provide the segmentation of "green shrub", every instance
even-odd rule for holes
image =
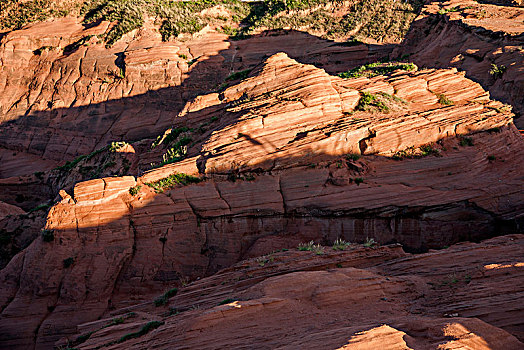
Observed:
[[[32,213],[41,210],[47,210],[53,205],[49,204],[43,203],[28,211],[28,213]]]
[[[101,153],[109,148],[109,146],[107,146],[100,149],[96,150],[91,153],[86,155],[82,155],[76,158],[72,161],[67,161],[65,164],[54,169],[63,172],[68,172],[72,170],[77,164],[84,160],[86,160],[86,161],[91,159],[95,156]]]
[[[63,51],[65,54],[74,52],[75,51],[82,46],[86,46],[88,42],[94,35],[88,35],[80,39],[75,42],[64,47]]]
[[[178,174],[173,174],[167,177],[157,181],[149,183],[146,183],[146,185],[153,188],[158,193],[164,192],[166,190],[173,188],[178,185],[183,186],[190,184],[202,182],[199,178],[182,173],[176,173]]]
[[[362,111],[374,111],[378,110],[380,112],[385,113],[389,112],[389,108],[383,101],[378,98],[376,94],[369,93],[365,92],[361,92],[361,97],[357,106],[355,109]]]
[[[437,97],[440,104],[445,105],[453,105],[454,103],[453,101],[448,98],[443,94],[437,94]]]
[[[137,186],[132,187],[129,189],[129,193],[133,196],[134,196],[140,192],[142,186],[141,185],[137,185]]]
[[[460,146],[473,146],[474,144],[473,139],[470,137],[462,137],[459,142]]]
[[[488,155],[487,159],[489,160],[487,161],[492,161],[496,160],[496,157],[493,155]]]
[[[358,186],[365,181],[364,180],[364,179],[359,177],[354,179],[355,184],[357,184],[357,186]]]
[[[363,244],[364,247],[372,247],[378,244],[377,243],[373,238],[366,238],[366,240]]]
[[[436,156],[440,155],[440,151],[438,149],[434,148],[432,144],[429,144],[418,147],[418,151],[413,145],[403,150],[396,152],[392,157],[393,159],[398,160],[402,160],[406,158],[410,159],[417,158],[425,157],[430,155],[434,155]]]
[[[63,260],[63,264],[64,268],[67,268],[71,266],[74,262],[74,258],[70,257],[68,258],[67,258]]]
[[[54,230],[44,229],[41,231],[41,235],[44,242],[52,242],[54,239]]]
[[[117,342],[117,343],[121,343],[134,338],[138,338],[163,325],[165,323],[162,321],[151,321],[146,324],[138,331],[133,333],[129,333],[121,337]]]
[[[314,245],[314,241],[311,241],[307,243],[303,243],[299,244],[298,249],[300,251],[311,251],[315,253],[317,255],[322,255],[324,252],[323,247],[319,244]]]
[[[298,246],[298,250],[301,251],[309,251],[313,250],[314,245],[315,245],[314,241],[311,241],[307,243],[300,243]]]
[[[454,7],[445,9],[440,9],[437,13],[441,15],[443,15],[450,12],[459,12],[460,10],[461,9],[457,6]]]
[[[77,345],[83,343],[89,339],[94,332],[94,331],[83,334],[76,338],[75,343]]]
[[[440,151],[432,146],[431,144],[426,144],[428,145],[424,145],[419,148],[421,152],[421,156],[423,157],[431,155],[439,155],[440,153]]]
[[[156,140],[152,143],[151,148],[152,149],[156,148],[158,146],[163,144],[165,145],[169,145],[174,141],[178,139],[181,134],[189,131],[189,127],[181,127],[179,128],[173,128],[169,133],[162,135],[158,136]]]
[[[178,290],[177,288],[174,288],[167,291],[161,296],[160,296],[154,300],[154,305],[158,307],[158,306],[162,306],[167,304],[169,299],[177,294]]]
[[[223,305],[231,303],[237,301],[237,299],[229,298],[223,300],[217,305]]]
[[[44,52],[46,52],[54,49],[56,47],[52,46],[43,46],[33,51],[34,54],[39,56]]]
[[[109,152],[116,152],[122,148],[130,144],[126,143],[128,142],[121,141],[123,142],[111,142],[108,149]]]
[[[411,71],[415,71],[419,68],[415,64],[411,63],[389,62],[383,63],[378,62],[374,63],[368,64],[352,69],[347,72],[340,73],[339,76],[346,79],[351,78],[356,78],[364,76],[369,78],[380,75],[384,75],[389,74],[397,70]]]
[[[346,157],[347,160],[356,161],[360,159],[360,155],[358,154],[350,154],[346,155]]]
[[[245,79],[247,78],[252,69],[247,69],[241,71],[235,72],[229,75],[226,79],[226,81],[244,80]]]
[[[506,66],[502,65],[499,66],[495,64],[491,64],[491,70],[489,71],[490,75],[491,75],[496,79],[502,78],[503,74],[506,72],[507,68]]]

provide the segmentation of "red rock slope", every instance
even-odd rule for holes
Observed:
[[[283,33],[262,33],[247,40],[233,41],[226,35],[208,28],[189,40],[174,40],[162,42],[160,34],[150,23],[126,35],[109,49],[101,41],[110,23],[102,22],[93,27],[85,27],[77,17],[34,24],[20,30],[10,32],[2,36],[0,42],[0,123],[0,159],[3,165],[0,172],[2,178],[46,170],[82,154],[87,154],[106,145],[111,141],[133,141],[156,135],[171,125],[172,120],[191,97],[214,90],[233,72],[252,67],[268,56],[281,51],[307,63],[315,63],[333,71],[342,71],[386,56],[392,50],[387,47],[360,45],[350,47],[336,46],[334,42],[320,39],[310,34],[292,31]]]
[[[351,244],[339,252],[328,246],[316,251],[296,251],[277,252],[243,262],[209,277],[180,288],[175,296],[165,299],[165,305],[155,306],[152,301],[110,313],[104,319],[79,326],[80,342],[73,343],[78,349],[142,349],[147,348],[166,349],[267,348],[290,349],[437,349],[522,349],[522,316],[524,309],[518,301],[524,296],[522,254],[524,250],[524,238],[521,234],[488,240],[479,244],[464,243],[444,250],[418,255],[405,254],[399,246],[367,248]],[[142,336],[126,340],[123,336],[137,331],[150,321],[159,322],[159,327]]]
[[[312,66],[297,63],[284,54],[276,54],[253,71],[247,79],[219,93],[201,96],[184,108],[174,122],[176,126],[187,125],[195,129],[186,159],[154,170],[137,179],[131,176],[98,179],[76,184],[72,193],[60,192],[61,200],[49,211],[44,235],[15,257],[0,273],[1,289],[0,346],[48,348],[64,335],[75,333],[77,324],[93,321],[113,310],[149,300],[166,288],[213,273],[236,262],[313,239],[330,244],[337,238],[363,242],[369,236],[382,243],[400,242],[409,250],[423,250],[469,239],[475,240],[520,230],[523,210],[523,184],[521,165],[524,150],[522,139],[512,123],[512,115],[501,103],[493,102],[482,88],[454,70],[397,71],[392,75],[343,80]],[[185,172],[206,178],[202,183],[167,189],[157,194],[148,184],[177,172]],[[338,275],[321,275],[317,279],[344,280],[349,287],[357,278],[377,279],[377,272],[348,270]],[[417,278],[407,284],[392,283],[384,297],[405,291]],[[462,327],[500,332],[475,320]],[[314,298],[317,278],[304,291],[304,298]],[[346,341],[355,331],[366,331],[380,325],[370,323],[370,327],[343,331]],[[458,324],[448,329],[460,339],[466,332]],[[215,115],[217,119],[201,132],[196,130],[203,121],[209,121]],[[454,102],[452,106],[439,103],[442,93]],[[380,110],[364,105],[373,95]],[[428,320],[429,327],[442,327],[444,320]],[[283,284],[293,285],[303,277],[299,274]],[[396,340],[399,334],[387,328],[373,331],[391,333]],[[501,333],[509,345],[517,343],[506,333]],[[391,310],[400,312],[404,306],[400,305]],[[396,330],[405,329],[391,322]],[[283,295],[269,295],[280,300]]]
[[[393,54],[400,56],[409,55],[409,59],[421,66],[446,68],[453,67],[466,71],[468,77],[481,83],[484,88],[490,91],[492,97],[513,105],[518,115],[515,123],[520,129],[524,129],[524,118],[520,117],[524,112],[524,13],[524,7],[510,7],[491,4],[481,4],[475,1],[452,0],[444,3],[435,1],[429,2],[415,22],[403,43]]]

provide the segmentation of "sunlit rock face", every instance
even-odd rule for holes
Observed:
[[[467,1],[429,2],[401,45],[341,44],[299,31],[260,31],[237,42],[209,25],[198,33],[163,42],[155,24],[149,21],[107,48],[102,38],[112,24],[102,21],[89,26],[74,18],[55,19],[0,35],[0,348],[213,349],[217,348],[436,349],[523,349],[522,310],[524,186],[524,141],[518,129],[522,87],[521,9]],[[418,65],[395,61],[348,71],[363,64],[406,55]],[[208,12],[224,14],[219,6]]]
[[[249,256],[266,254],[276,249],[291,248],[303,241],[331,242],[340,237],[348,241],[364,241],[371,236],[379,243],[399,242],[412,251],[441,247],[466,239],[480,239],[516,229],[521,212],[522,182],[519,170],[523,141],[512,123],[512,114],[497,102],[493,102],[481,87],[454,70],[399,71],[391,75],[370,78],[342,79],[313,66],[301,64],[282,53],[270,57],[244,80],[220,93],[202,96],[189,103],[174,120],[182,125],[197,125],[213,116],[219,117],[208,130],[196,135],[185,160],[149,172],[138,178],[132,176],[97,179],[76,184],[70,195],[62,191],[60,202],[50,210],[45,229],[54,232],[51,243],[39,238],[1,272],[5,283],[3,322],[10,322],[9,335],[18,329],[11,321],[13,317],[28,323],[27,330],[39,326],[38,344],[52,344],[62,335],[75,332],[77,324],[96,319],[115,307],[123,307],[148,298],[173,284],[211,274]],[[179,171],[202,177],[204,182],[158,192],[147,185]],[[382,104],[365,106],[367,95],[379,99]],[[454,102],[452,106],[438,101],[442,94]],[[14,344],[27,336],[21,334],[20,338],[10,340],[5,344]],[[63,261],[74,258],[74,265],[65,267]],[[25,306],[30,299],[34,300],[29,311]],[[487,157],[496,153],[495,161]]]

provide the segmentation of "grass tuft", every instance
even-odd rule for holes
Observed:
[[[351,245],[351,244],[347,242],[340,238],[338,238],[334,243],[332,247],[334,251],[335,250],[344,250]]]

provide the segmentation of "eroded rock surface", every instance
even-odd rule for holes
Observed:
[[[468,77],[481,83],[484,88],[490,91],[492,97],[512,105],[519,116],[514,122],[520,129],[524,129],[524,119],[519,117],[523,114],[524,102],[524,52],[523,48],[524,38],[524,9],[520,7],[508,7],[469,1],[453,0],[445,3],[431,2],[425,7],[401,46],[394,51],[394,56],[409,55],[409,59],[421,66],[438,67],[456,67],[467,72]]]
[[[101,40],[108,28],[109,22],[102,22],[95,26],[83,26],[78,18],[69,18],[40,23],[3,35],[0,44],[0,58],[2,65],[0,72],[0,159],[5,165],[0,172],[0,176],[7,177],[47,170],[83,154],[87,154],[107,145],[111,141],[133,141],[154,136],[169,127],[188,99],[215,89],[233,72],[253,67],[270,55],[282,51],[304,62],[315,63],[333,71],[339,72],[387,56],[392,48],[364,44],[350,47],[336,46],[334,42],[320,39],[310,34],[292,31],[283,34],[261,33],[248,40],[232,41],[228,36],[209,29],[200,33],[190,40],[162,42],[160,34],[151,24],[126,35],[109,49]]]
[[[107,318],[80,326],[78,335],[93,332],[85,342],[77,345],[80,350],[103,346],[113,349],[126,348],[240,348],[255,344],[262,348],[374,349],[381,347],[392,349],[453,349],[460,348],[483,349],[522,349],[522,306],[517,301],[524,292],[521,282],[523,269],[522,256],[524,239],[521,234],[492,239],[478,244],[465,243],[442,250],[414,256],[403,252],[399,246],[367,248],[352,244],[340,252],[324,246],[321,253],[294,250],[277,252],[243,262],[209,277],[183,287],[163,305],[155,307],[152,301],[110,313]],[[143,325],[152,320],[163,323],[156,329],[141,337],[114,344],[127,333],[137,331]],[[111,325],[119,316],[124,321],[120,325]]]
[[[482,88],[454,70],[399,71],[390,75],[346,80],[309,65],[301,64],[279,53],[254,70],[248,78],[219,93],[201,96],[186,106],[173,123],[194,127],[216,115],[219,119],[206,131],[194,134],[195,144],[188,150],[186,159],[154,170],[136,179],[132,176],[97,179],[76,184],[70,195],[62,190],[59,203],[49,211],[45,229],[53,234],[52,239],[37,238],[27,249],[17,255],[0,274],[4,288],[0,290],[2,346],[52,346],[60,337],[75,333],[77,324],[92,321],[116,308],[127,307],[152,298],[166,288],[214,273],[247,257],[270,253],[276,249],[288,249],[311,239],[329,244],[338,238],[364,242],[368,236],[381,243],[400,242],[408,249],[421,250],[518,231],[521,227],[523,187],[520,169],[524,142],[512,123],[512,115],[501,103],[493,102]],[[179,171],[207,178],[202,183],[168,189],[159,194],[146,185]],[[380,279],[374,272],[348,271],[339,276],[350,285],[355,278]],[[364,109],[366,92],[380,97],[387,109]],[[391,294],[403,293],[414,280],[405,285],[391,283]],[[439,102],[442,93],[454,102],[450,107]],[[432,152],[407,154],[430,144]],[[430,327],[444,327],[443,320],[429,320]],[[518,344],[513,337],[501,332],[510,344]],[[462,338],[459,325],[449,331]],[[480,323],[471,325],[476,329],[492,328]],[[147,158],[159,153],[157,149],[143,155]],[[401,161],[390,158],[404,151]],[[371,330],[353,328],[345,337],[358,331]],[[339,277],[320,275],[334,281]],[[398,304],[392,312],[403,310]]]

